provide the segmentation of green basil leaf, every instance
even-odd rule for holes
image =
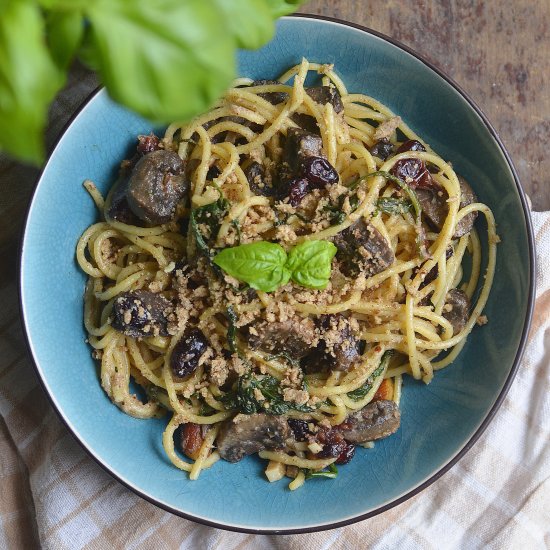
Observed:
[[[85,10],[90,26],[88,30],[87,58],[97,68],[112,98],[153,120],[166,123],[176,120],[185,120],[208,109],[229,85],[235,73],[235,40],[225,27],[226,23],[216,4],[202,0],[166,0],[131,2],[127,0],[95,0]]]
[[[273,16],[273,17],[277,18],[292,13],[298,9],[301,4],[305,3],[305,0],[266,0],[269,7]]]
[[[274,31],[274,24],[272,14],[265,0],[213,0],[222,14],[227,27],[235,38],[238,47],[249,49],[256,49],[261,47],[272,38]]]
[[[47,118],[48,105],[63,84],[64,78],[51,58],[44,40],[44,21],[39,7],[31,2],[12,1],[2,2],[0,21],[0,147],[26,161],[38,164],[44,159],[43,131]]]
[[[53,11],[48,14],[46,21],[47,42],[52,56],[55,62],[60,69],[67,69],[81,43],[84,32],[84,23],[82,14],[77,11]]]
[[[292,280],[304,287],[316,289],[324,289],[328,282],[331,272],[331,262],[337,250],[336,246],[332,242],[326,241],[313,240],[311,241],[306,241],[294,247],[290,253],[287,266],[291,273]]]
[[[225,249],[221,251],[214,257],[213,262],[220,267],[227,273],[238,280],[247,283],[254,289],[270,292],[287,283],[290,278],[290,273],[285,266],[287,258],[286,252],[280,245],[264,241],[253,242]]]

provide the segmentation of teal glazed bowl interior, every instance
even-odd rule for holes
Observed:
[[[522,352],[531,314],[533,294],[533,247],[529,216],[524,197],[507,153],[482,114],[456,85],[409,50],[369,30],[336,21],[305,17],[289,17],[279,21],[275,38],[261,50],[239,54],[239,74],[246,77],[273,79],[304,56],[314,62],[333,63],[350,91],[366,93],[385,103],[470,181],[481,201],[493,208],[501,238],[494,284],[485,312],[489,320],[487,326],[475,328],[459,358],[450,367],[438,373],[429,387],[405,377],[401,406],[402,420],[400,431],[369,449],[359,448],[353,461],[340,469],[337,479],[314,479],[295,492],[288,491],[288,480],[270,484],[262,473],[266,463],[251,456],[234,465],[221,461],[193,482],[171,464],[162,450],[161,435],[167,420],[137,420],[113,406],[101,388],[82,322],[85,277],[76,264],[74,249],[80,235],[96,218],[95,206],[81,184],[89,177],[105,194],[137,135],[152,131],[152,124],[113,103],[104,90],[93,95],[65,131],[43,172],[30,206],[23,242],[21,264],[21,304],[28,340],[40,379],[59,415],[89,453],[116,478],[149,501],[184,517],[218,527],[251,532],[299,532],[326,529],[375,515],[402,501],[433,482],[472,446],[492,417],[510,386]]]

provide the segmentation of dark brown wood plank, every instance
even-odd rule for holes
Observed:
[[[550,2],[546,0],[444,0],[434,1],[418,0],[406,2],[398,0],[313,0],[302,7],[301,12],[326,15],[356,22],[388,35],[406,44],[431,61],[458,82],[488,116],[511,154],[524,188],[530,197],[535,210],[550,210]]]

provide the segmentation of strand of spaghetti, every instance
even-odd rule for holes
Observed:
[[[414,332],[413,317],[414,300],[412,295],[408,293],[406,297],[406,320],[405,331],[408,350],[409,362],[411,366],[411,369],[414,379],[421,379],[421,373],[419,361],[417,356],[417,352]]]
[[[384,346],[377,346],[367,352],[365,359],[359,368],[354,371],[355,377],[352,382],[330,387],[317,387],[313,385],[310,385],[309,390],[310,395],[318,397],[328,397],[333,395],[337,395],[350,392],[362,386],[380,363],[380,359],[384,351]]]
[[[151,255],[158,263],[161,268],[167,267],[168,263],[161,249],[155,245],[151,244],[144,239],[138,236],[130,234],[123,235],[134,244]]]
[[[103,213],[104,205],[104,199],[101,193],[96,186],[92,180],[86,179],[83,183],[83,185],[88,193],[89,193],[95,204],[101,214]]]
[[[394,376],[394,386],[393,401],[395,402],[397,406],[399,406],[401,398],[402,392],[402,376],[403,375],[399,374]]]
[[[166,428],[163,433],[162,442],[165,452],[173,464],[178,468],[184,471],[190,472],[192,468],[192,465],[184,461],[176,454],[174,446],[174,433],[181,424],[185,423],[185,420],[176,413],[174,413]]]
[[[200,140],[199,144],[202,148],[201,160],[199,166],[194,173],[194,178],[192,181],[192,189],[193,197],[202,194],[205,186],[207,173],[209,169],[209,163],[211,155],[211,141],[209,136],[205,129],[200,125],[196,130],[199,136]],[[191,203],[194,204],[193,198]]]
[[[472,265],[470,278],[465,292],[471,300],[476,288],[479,278],[481,266],[481,247],[479,237],[476,230],[474,228],[470,234],[470,241],[472,248]]]
[[[452,286],[457,272],[461,264],[468,240],[468,236],[461,237],[452,257],[449,262],[449,270],[444,275],[441,271],[437,274],[440,276],[445,277],[445,283],[441,289],[441,293],[438,297],[434,292],[431,302],[435,304],[435,313],[441,315],[447,294],[449,290]],[[443,262],[446,256],[442,256],[442,260]]]
[[[85,230],[78,241],[76,249],[76,254],[77,260],[82,270],[90,276],[99,278],[103,276],[103,272],[99,269],[90,263],[86,257],[85,252],[89,242],[97,233],[109,228],[109,223],[101,222],[92,225]]]
[[[112,388],[112,378],[117,370],[114,361],[113,352],[118,343],[119,337],[116,333],[115,338],[111,337],[108,343],[105,347],[102,358],[101,365],[100,378],[102,387],[111,400],[113,399]]]
[[[348,299],[339,303],[321,306],[299,303],[293,305],[295,311],[302,313],[321,315],[324,314],[329,314],[338,313],[353,309],[354,304],[356,304],[360,298],[362,292],[358,291],[354,291]]]
[[[332,395],[328,397],[335,407],[335,412],[333,413],[333,417],[329,420],[332,425],[338,425],[342,423],[345,419],[347,415],[346,407],[341,397],[337,395]]]
[[[110,327],[110,324],[106,322],[101,324],[100,326],[95,326],[99,316],[99,305],[94,295],[94,290],[96,287],[96,283],[99,279],[89,278],[86,284],[84,298],[84,325],[89,336],[104,336]]]
[[[497,239],[495,222],[494,217],[490,209],[485,205],[481,203],[474,203],[461,210],[460,218],[465,217],[469,212],[480,211],[485,215],[488,227],[488,259],[485,278],[478,300],[465,326],[459,334],[448,340],[439,343],[433,342],[426,342],[423,346],[427,349],[447,349],[455,345],[465,338],[471,331],[486,304],[492,284],[494,276],[496,261],[496,245]]]
[[[102,292],[96,293],[96,298],[101,301],[105,301],[115,297],[119,294],[128,290],[134,286],[137,286],[138,282],[151,275],[144,271],[138,271],[124,280],[117,284]]]
[[[118,231],[123,234],[127,239],[129,235],[141,237],[145,237],[149,236],[160,235],[170,230],[170,224],[166,224],[153,227],[140,227],[126,224],[119,222],[115,220],[110,220],[109,224],[112,228]]]
[[[199,451],[198,456],[193,465],[190,472],[189,477],[192,480],[197,480],[203,467],[206,459],[214,446],[214,442],[219,430],[219,426],[215,426],[210,428],[206,435]]]
[[[304,471],[300,470],[292,482],[290,482],[288,486],[289,490],[293,491],[297,489],[302,486],[305,482],[305,476]]]
[[[117,338],[119,333],[109,326],[109,330],[100,339],[96,336],[88,336],[89,343],[94,349],[99,350],[105,350],[103,355],[105,358],[106,348],[114,342]]]
[[[294,466],[301,468],[319,470],[326,468],[337,460],[337,457],[333,457],[325,459],[307,459],[296,456],[291,456],[281,451],[260,451],[258,454],[261,458],[282,463],[289,466]]]
[[[111,279],[115,279],[121,268],[109,260],[109,256],[105,257],[103,250],[105,249],[107,254],[109,253],[110,249],[109,239],[116,238],[120,238],[120,235],[116,230],[109,229],[99,233],[93,240],[92,256],[98,268],[102,271],[104,275]]]

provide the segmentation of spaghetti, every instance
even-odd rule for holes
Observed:
[[[101,385],[112,401],[126,413],[141,419],[171,414],[162,441],[170,461],[194,479],[222,457],[233,462],[252,452],[269,461],[266,474],[270,482],[289,475],[292,491],[312,477],[337,475],[335,464],[350,461],[356,444],[366,445],[397,430],[404,373],[429,384],[435,371],[449,365],[459,353],[475,324],[487,322],[482,314],[492,284],[498,238],[492,211],[477,200],[469,185],[412,130],[381,103],[366,95],[349,93],[332,66],[303,61],[272,82],[240,78],[212,110],[187,124],[173,123],[162,138],[141,135],[135,158],[123,162],[120,178],[105,200],[92,182],[84,182],[103,218],[83,232],[76,249],[77,262],[89,277],[84,298],[84,322],[94,357],[101,361]],[[221,251],[246,254],[251,243],[261,243],[258,254],[282,250],[282,261],[295,250],[334,250],[328,259],[316,252],[305,259],[307,276],[296,277],[281,263],[281,280],[266,292],[251,271],[237,278],[218,258]],[[479,212],[486,218],[488,253],[478,298],[470,305],[482,273],[482,250],[474,221]],[[309,70],[321,75],[321,86],[305,87]],[[146,399],[140,399],[130,390],[132,380],[145,391]],[[328,262],[329,278],[319,284],[319,267]]]

